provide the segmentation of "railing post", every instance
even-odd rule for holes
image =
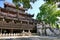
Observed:
[[[4,17],[3,20],[4,21],[5,21]]]
[[[28,35],[31,36],[31,33],[29,29],[28,31]]]
[[[23,29],[22,36],[25,36],[25,31]]]
[[[22,20],[21,23],[22,25]]]

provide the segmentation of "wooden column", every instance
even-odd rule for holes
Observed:
[[[6,16],[7,17],[9,13],[9,10]]]
[[[11,21],[14,23],[14,20]]]
[[[33,25],[35,25],[34,22]]]
[[[19,10],[17,10],[18,13],[16,14],[17,16],[17,18],[19,18],[19,14]]]
[[[29,25],[29,20],[28,23]]]
[[[28,31],[30,33],[31,33],[29,29]]]
[[[10,33],[13,33],[13,29],[10,29]]]
[[[1,9],[0,7],[0,11],[1,13]]]
[[[1,34],[2,32],[2,27],[1,29]]]
[[[22,25],[22,20],[21,23]]]
[[[4,17],[3,20],[4,21],[5,21]]]
[[[23,34],[25,32],[23,29]]]
[[[31,36],[32,35],[29,29],[28,31],[28,35]]]
[[[25,36],[25,31],[23,29],[22,36]]]

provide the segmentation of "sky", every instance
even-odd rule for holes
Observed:
[[[30,14],[34,14],[34,17],[32,18],[36,19],[37,14],[40,12],[39,7],[45,2],[42,0],[38,0],[33,4],[34,3],[29,3],[32,5],[33,9],[28,9],[27,13],[28,12]],[[0,7],[4,7],[4,2],[2,1],[0,1]],[[12,3],[12,0],[4,0],[7,2]]]

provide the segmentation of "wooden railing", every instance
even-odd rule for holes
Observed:
[[[12,29],[10,28],[17,29],[29,29],[27,30],[35,28],[35,25],[25,24],[20,23],[16,23],[16,24],[11,22],[9,23],[5,23],[7,22],[0,21],[0,28],[5,28],[10,29],[8,28]]]
[[[30,18],[23,17],[25,18],[20,17],[18,18],[16,14],[14,15],[11,14],[11,15],[7,13],[0,12],[0,16],[1,18],[5,17],[3,18],[9,19],[9,18],[13,20],[14,20],[18,19],[24,21],[22,20],[26,20],[30,22],[34,22],[37,23],[37,20]]]
[[[13,36],[36,36],[38,34],[36,33],[32,33],[26,32],[24,33],[0,33],[0,37],[5,37],[8,36],[6,37]]]
[[[4,36],[2,37],[9,36],[22,36],[22,34],[20,33],[2,33],[4,34],[0,33],[0,37]]]

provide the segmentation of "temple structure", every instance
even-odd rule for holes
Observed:
[[[38,22],[37,20],[31,18],[35,15],[33,15],[26,13],[25,12],[25,8],[21,7],[18,8],[20,9],[16,9],[16,6],[12,4],[5,2],[4,4],[4,8],[1,8],[0,6],[0,33],[19,33],[26,32],[37,33],[37,29],[36,26]]]

